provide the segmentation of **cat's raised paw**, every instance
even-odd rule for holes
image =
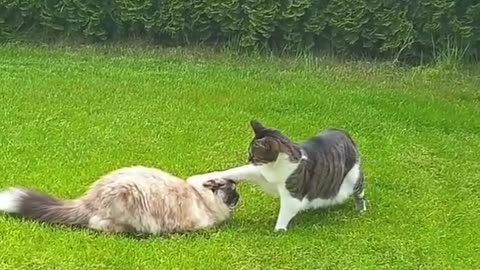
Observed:
[[[197,182],[198,183],[202,183],[207,181],[210,180],[218,178],[216,173],[212,172],[212,173],[203,174],[195,175],[188,177],[186,181],[189,183]]]

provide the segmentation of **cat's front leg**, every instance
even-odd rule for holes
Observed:
[[[260,186],[262,190],[274,197],[278,197],[278,192],[276,184],[273,184],[267,181],[260,171],[259,168],[251,164],[246,165],[234,168],[228,169],[224,171],[219,171],[213,172],[197,175],[192,176],[187,179],[187,182],[192,183],[202,183],[212,179],[221,178],[225,178],[233,180],[237,182],[244,180],[254,184]]]
[[[222,171],[218,171],[202,174],[192,176],[187,179],[187,182],[202,182],[213,179],[218,178],[225,178],[230,179],[236,181],[244,180],[257,181],[266,181],[260,172],[255,166],[249,164],[242,166],[233,168]]]
[[[287,228],[291,220],[295,217],[297,213],[301,211],[302,207],[301,201],[291,196],[287,191],[280,187],[280,210],[277,218],[277,222],[275,226],[275,232],[282,231],[287,231]]]

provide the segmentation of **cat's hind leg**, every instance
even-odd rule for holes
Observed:
[[[364,174],[362,170],[360,170],[359,178],[355,184],[354,189],[354,194],[356,209],[361,212],[365,212],[367,209],[367,201],[365,197],[365,178]]]
[[[90,217],[88,227],[94,230],[111,233],[120,233],[129,232],[128,228],[122,225],[118,224],[117,224],[111,219],[105,219],[97,215]]]

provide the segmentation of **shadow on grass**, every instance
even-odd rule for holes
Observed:
[[[350,200],[341,205],[325,208],[313,209],[298,213],[297,216],[292,219],[288,227],[288,231],[295,231],[296,229],[305,230],[312,228],[321,228],[333,226],[341,226],[347,224],[353,220],[358,220],[368,213],[361,213],[355,209],[354,202]],[[235,230],[240,233],[259,234],[264,234],[275,231],[274,230],[278,213],[278,208],[273,212],[269,210],[265,212],[265,215],[251,216],[244,216],[240,219],[236,218],[227,225],[227,230]]]
[[[142,233],[134,231],[125,232],[119,233],[99,231],[80,225],[52,224],[20,216],[16,214],[6,213],[1,215],[7,220],[17,221],[21,223],[21,226],[36,226],[40,229],[56,232],[57,230],[68,233],[85,235],[96,238],[113,239],[127,239],[140,241],[153,240],[157,240],[161,239],[165,240],[174,239],[193,239],[197,238],[202,239],[207,239],[212,236],[217,235],[227,230],[229,231],[234,229],[235,224],[232,224],[232,219],[215,227],[191,232],[155,234]]]
[[[265,209],[265,211],[255,211],[255,215],[244,215],[241,217],[235,217],[215,227],[192,232],[161,234],[148,234],[135,232],[115,233],[102,232],[91,229],[84,226],[76,225],[50,224],[18,216],[14,214],[5,214],[4,216],[11,219],[35,225],[45,229],[62,230],[74,234],[81,233],[95,238],[126,239],[137,241],[176,240],[207,240],[222,234],[251,235],[278,235],[274,230],[278,212],[278,209]],[[317,229],[332,226],[340,226],[359,218],[363,215],[356,210],[352,201],[348,201],[343,204],[328,208],[314,209],[299,213],[290,223],[288,228],[292,233],[296,230],[307,230],[311,228]]]

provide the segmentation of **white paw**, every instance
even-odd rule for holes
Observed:
[[[366,200],[362,200],[361,202],[357,203],[356,207],[359,212],[362,213],[366,212],[367,210],[367,204]]]
[[[282,226],[276,226],[274,230],[276,232],[283,233],[281,232],[286,232],[287,230],[287,228]]]
[[[208,174],[203,174],[191,176],[192,177],[187,178],[187,182],[190,183],[202,183],[207,181],[210,180],[218,178],[216,173],[206,173]]]
[[[364,200],[363,205],[360,211],[360,212],[364,212],[367,211],[367,206],[365,201]]]

